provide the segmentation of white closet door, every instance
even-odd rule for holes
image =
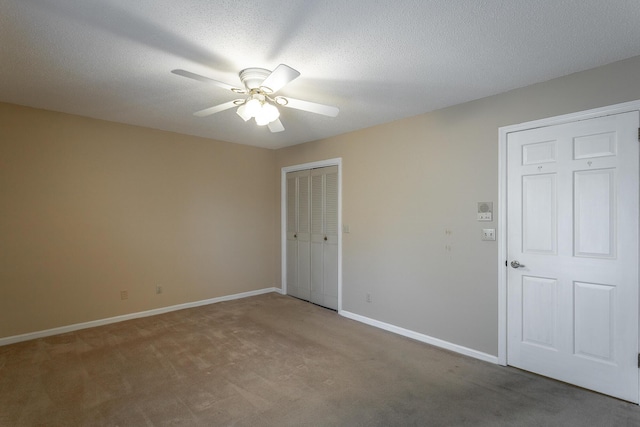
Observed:
[[[338,170],[336,166],[313,169],[310,174],[311,180],[311,288],[310,301],[329,308],[337,309],[338,301],[338,194]]]
[[[316,169],[287,173],[287,245],[286,249],[287,263],[287,294],[332,309],[338,309],[338,166],[332,166]]]
[[[291,295],[306,300],[310,299],[311,278],[310,261],[310,180],[309,171],[287,173],[287,292]]]

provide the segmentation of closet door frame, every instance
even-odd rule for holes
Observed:
[[[342,218],[342,158],[336,158],[285,167],[281,168],[281,284],[282,294],[287,294],[287,214],[287,173],[330,166],[337,166],[338,170],[338,266],[338,313],[342,312]]]

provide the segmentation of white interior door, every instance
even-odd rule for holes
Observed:
[[[638,268],[639,166],[638,133],[639,119],[637,111],[512,133],[507,138],[507,234],[508,271],[507,280],[507,364],[633,402],[638,402]]]

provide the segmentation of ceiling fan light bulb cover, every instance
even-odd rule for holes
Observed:
[[[242,104],[237,110],[237,113],[245,122],[251,119],[252,116],[247,112],[246,104]]]
[[[280,114],[279,111],[274,105],[270,104],[264,104],[260,113],[260,116],[262,116],[266,119],[268,123],[272,122],[279,118]]]
[[[244,110],[249,117],[255,117],[260,113],[261,109],[261,105],[260,101],[254,98],[252,98],[245,104],[244,105],[245,109]]]
[[[256,124],[259,126],[264,126],[268,124],[269,124],[269,122],[264,116],[260,115],[259,115],[255,117]]]

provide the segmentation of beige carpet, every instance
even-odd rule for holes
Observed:
[[[0,426],[159,426],[163,425],[242,426],[640,426],[640,407],[511,368],[504,368],[448,352],[340,317],[334,312],[278,294],[266,295],[159,315],[8,346],[0,347]]]

